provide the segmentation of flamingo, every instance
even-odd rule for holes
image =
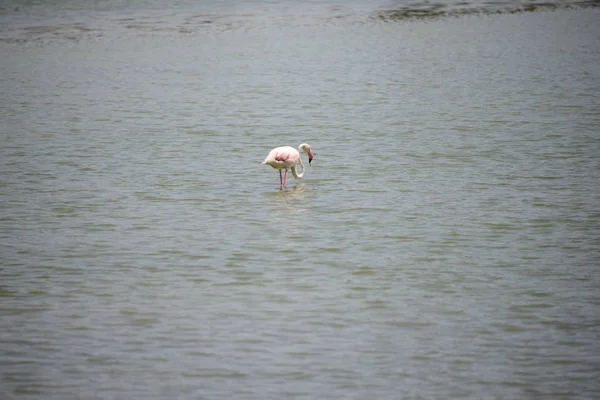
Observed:
[[[303,143],[299,145],[298,150],[290,146],[284,146],[275,148],[270,151],[268,155],[262,163],[279,170],[280,178],[280,186],[286,186],[288,173],[288,169],[290,169],[295,178],[299,179],[303,178],[305,170],[304,165],[300,156],[300,150],[308,154],[309,162],[309,166],[313,158],[313,155],[310,144]],[[302,166],[302,172],[299,174],[296,168],[298,164]],[[285,174],[282,178],[282,169],[285,169]]]

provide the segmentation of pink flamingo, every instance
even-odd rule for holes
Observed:
[[[280,178],[280,186],[286,186],[288,173],[288,169],[290,169],[295,178],[299,179],[303,178],[305,170],[299,151],[302,151],[308,154],[309,162],[309,166],[313,158],[313,153],[309,144],[304,143],[299,145],[298,150],[290,146],[277,147],[270,151],[268,155],[262,163],[279,170]],[[298,164],[302,166],[302,172],[299,174],[296,168]],[[285,174],[282,178],[282,169],[285,169]]]

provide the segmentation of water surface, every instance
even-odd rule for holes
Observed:
[[[2,397],[25,399],[274,399],[289,398],[514,399],[590,399],[599,397],[599,171],[600,15],[593,3],[550,11],[499,13],[485,3],[473,4],[485,11],[398,18],[389,13],[407,5],[388,3],[365,4],[357,1],[343,6],[321,3],[182,4],[167,11],[157,3],[36,2],[3,4],[0,49],[2,145],[0,149],[0,384]],[[310,142],[316,155],[304,178],[280,189],[278,172],[260,163],[272,147]]]

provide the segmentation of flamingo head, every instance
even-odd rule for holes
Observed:
[[[302,151],[303,151],[308,154],[309,161],[309,165],[310,164],[313,158],[313,153],[309,144],[305,143],[304,143],[299,146],[299,150]]]

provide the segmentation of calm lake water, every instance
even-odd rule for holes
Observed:
[[[156,2],[87,1],[3,2],[0,8],[0,399],[598,399],[600,395],[600,13],[596,2],[529,5],[528,12],[518,3],[440,3],[434,6],[358,1],[341,4],[321,2],[182,2],[168,10]],[[316,155],[303,180],[290,179],[281,190],[277,171],[260,163],[272,147],[310,143]]]

